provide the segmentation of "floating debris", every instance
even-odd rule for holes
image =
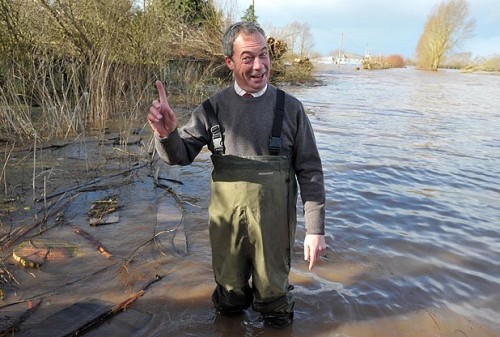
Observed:
[[[93,202],[91,207],[87,214],[88,214],[89,218],[89,224],[92,226],[111,224],[119,222],[119,214],[112,214],[119,208],[117,198],[117,194],[112,196],[108,196],[102,199]]]
[[[76,226],[73,226],[73,231],[77,234],[81,236],[91,243],[96,249],[108,259],[112,259],[112,254],[105,248],[95,239],[89,234]]]
[[[105,215],[101,218],[90,218],[89,221],[89,225],[92,226],[106,225],[111,224],[118,223],[120,218],[118,214],[113,214],[109,215]]]
[[[32,268],[38,268],[48,261],[62,261],[70,259],[76,255],[77,247],[71,245],[67,243],[44,240],[30,240],[23,242],[14,249],[12,255],[15,260],[25,267]]]

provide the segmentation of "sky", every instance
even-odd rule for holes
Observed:
[[[253,1],[258,22],[266,30],[283,27],[295,21],[309,25],[314,45],[312,49],[325,56],[338,49],[342,40],[342,50],[360,54],[364,54],[366,49],[373,55],[384,55],[397,54],[410,58],[414,57],[414,51],[428,16],[441,0],[236,0],[232,2],[235,19],[240,19],[246,9],[251,5]],[[470,15],[475,21],[475,27],[473,36],[464,42],[457,52],[471,52],[473,57],[500,55],[500,0],[469,0]]]

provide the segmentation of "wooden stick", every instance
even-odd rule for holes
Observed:
[[[156,182],[157,181],[163,180],[175,183],[180,185],[184,185],[185,184],[181,181],[173,179],[160,177],[158,176],[154,176],[150,174],[148,174],[148,177],[154,178]]]
[[[89,234],[86,232],[75,226],[72,226],[73,231],[77,234],[85,238],[86,239],[91,243],[92,243],[95,248],[108,259],[112,259],[112,254],[107,251],[100,243]]]

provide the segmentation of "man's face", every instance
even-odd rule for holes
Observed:
[[[225,61],[227,65],[232,72],[236,82],[241,88],[248,92],[257,92],[263,89],[269,80],[270,72],[270,61],[267,47],[267,43],[264,37],[260,34],[245,35],[242,32],[233,43],[233,55],[232,59],[226,56]]]

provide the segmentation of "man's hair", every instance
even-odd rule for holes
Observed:
[[[258,33],[262,35],[265,39],[265,33],[263,29],[255,23],[251,22],[241,21],[243,22],[238,22],[231,25],[226,31],[223,37],[223,51],[225,56],[232,58],[233,54],[233,46],[234,42],[241,32],[246,35],[252,35]]]

